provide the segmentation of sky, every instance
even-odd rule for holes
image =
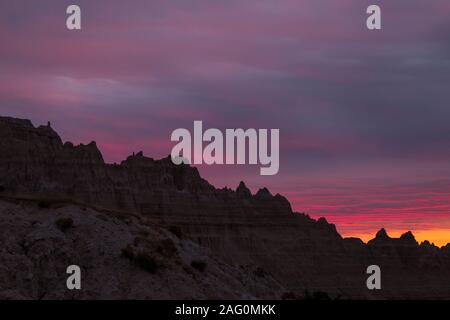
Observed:
[[[141,151],[153,158],[167,157],[174,145],[170,140],[170,133],[177,128],[192,129],[194,120],[202,120],[204,128],[280,128],[280,172],[275,176],[259,176],[259,166],[201,166],[200,174],[217,187],[236,187],[242,179],[254,191],[261,187],[286,196],[296,211],[305,212],[316,218],[323,216],[336,225],[342,235],[370,239],[382,226],[394,237],[411,229],[418,240],[427,239],[441,246],[450,241],[450,2],[445,0],[426,1],[422,0],[371,1],[361,0],[136,0],[129,2],[114,0],[42,0],[38,1],[4,0],[0,2],[0,115],[28,118],[36,125],[51,123],[66,142],[87,143],[95,139],[107,162],[120,162],[133,152]],[[68,31],[65,26],[66,6],[77,3],[82,9],[82,31]],[[365,27],[366,7],[376,3],[382,8],[382,31],[370,31]]]

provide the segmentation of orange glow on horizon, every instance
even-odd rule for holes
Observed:
[[[450,229],[431,229],[429,230],[410,230],[413,234],[416,240],[419,244],[424,241],[427,240],[432,243],[439,247],[445,246],[446,244],[450,243]],[[356,234],[351,232],[340,232],[343,237],[352,237],[359,238],[366,243],[375,237],[376,231],[375,232],[367,233]],[[409,230],[386,230],[388,234],[391,238],[396,238],[400,237],[404,233]]]

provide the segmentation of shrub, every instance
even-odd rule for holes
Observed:
[[[156,273],[158,270],[160,266],[157,260],[153,257],[145,253],[139,253],[135,258],[135,263],[140,267],[146,271],[150,273]]]
[[[177,255],[178,250],[175,244],[172,240],[168,238],[169,239],[164,239],[160,241],[157,243],[156,252],[166,257],[173,257]]]
[[[191,263],[191,267],[201,272],[204,272],[207,266],[207,263],[205,261],[201,260],[193,260]]]
[[[63,232],[65,232],[72,227],[73,227],[73,223],[74,223],[72,219],[70,218],[59,218],[55,223],[58,228]]]
[[[135,255],[133,247],[130,245],[129,245],[121,250],[121,255],[126,258],[130,260],[131,262],[135,257]]]
[[[174,226],[170,226],[169,229],[170,232],[180,239],[184,238],[183,237],[183,233],[182,230],[180,226],[172,225]]]
[[[185,272],[186,273],[192,276],[194,276],[194,272],[191,267],[190,267],[186,265],[185,266],[184,264],[183,269]]]
[[[51,205],[50,201],[46,200],[39,200],[38,203],[38,207],[42,209],[47,209],[51,207]]]

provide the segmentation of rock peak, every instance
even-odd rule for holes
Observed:
[[[385,229],[383,228],[379,230],[376,234],[375,239],[388,239],[390,238],[387,233]]]
[[[249,197],[251,196],[251,192],[247,187],[243,181],[242,180],[239,184],[238,188],[237,186],[236,193],[239,195],[237,196]]]
[[[409,231],[404,233],[399,237],[402,239],[415,240],[415,237],[411,231]]]
[[[257,191],[256,196],[261,197],[271,197],[272,195],[269,190],[265,187],[262,188]]]
[[[30,128],[34,128],[34,127],[31,121],[26,119],[22,119],[10,117],[0,116],[0,123],[6,124],[9,125],[14,125],[26,127]]]

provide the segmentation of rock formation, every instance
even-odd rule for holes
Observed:
[[[118,271],[111,266],[116,260],[124,263],[117,254],[119,247],[117,237],[130,238],[131,229],[141,226],[157,230],[174,229],[185,235],[185,240],[215,257],[217,263],[227,270],[237,270],[235,274],[230,271],[229,277],[243,279],[242,270],[257,270],[260,279],[247,287],[234,285],[232,289],[220,288],[217,278],[226,281],[226,277],[216,277],[204,295],[193,289],[192,297],[187,291],[177,296],[160,296],[175,298],[215,297],[230,298],[249,296],[260,298],[276,295],[281,299],[283,291],[290,297],[302,297],[307,292],[326,292],[331,298],[450,298],[450,247],[438,248],[428,243],[418,244],[410,232],[397,239],[390,238],[385,230],[381,230],[367,245],[357,238],[343,239],[332,225],[323,218],[316,221],[304,214],[293,212],[287,199],[280,195],[273,195],[264,187],[253,196],[243,181],[235,190],[216,188],[200,177],[198,170],[187,165],[174,166],[169,157],[159,160],[146,157],[141,152],[129,157],[119,165],[105,163],[95,143],[76,146],[68,142],[63,143],[57,133],[49,126],[34,127],[30,121],[0,117],[0,195],[3,199],[0,211],[0,219],[11,219],[0,225],[0,232],[9,234],[17,241],[26,241],[28,235],[37,232],[53,239],[53,228],[41,229],[42,224],[48,226],[53,215],[57,217],[61,211],[54,206],[70,207],[77,220],[88,229],[85,240],[90,249],[97,252],[97,241],[102,241],[102,252],[109,257],[98,257],[106,273]],[[380,265],[382,272],[382,291],[369,291],[366,286],[366,267],[372,264]],[[30,201],[47,204],[44,219],[37,213],[36,218],[24,217],[30,225],[11,216],[11,209],[22,220],[20,206],[30,212]],[[129,217],[131,225],[124,225],[121,233],[105,222],[115,215]],[[61,241],[47,240],[45,250],[53,253]],[[97,230],[103,226],[110,233],[97,240]],[[98,289],[83,297],[108,297]],[[0,279],[14,276],[3,270],[0,274]],[[119,285],[115,289],[118,298],[124,288]],[[90,215],[78,213],[81,208],[88,208]],[[159,296],[142,293],[136,296],[154,298]],[[27,249],[16,247],[11,255]],[[89,263],[95,264],[96,255],[90,257]],[[18,208],[8,209],[12,200]],[[127,269],[125,273],[131,278],[133,270]],[[45,291],[49,298],[58,294]],[[159,234],[155,241],[168,236]],[[80,249],[67,244],[75,252]],[[132,293],[120,297],[136,297]],[[11,254],[2,250],[0,256]],[[40,258],[34,257],[34,263],[38,263]],[[95,221],[97,215],[105,217]],[[50,253],[45,259],[52,261]],[[232,293],[236,289],[240,294]]]

